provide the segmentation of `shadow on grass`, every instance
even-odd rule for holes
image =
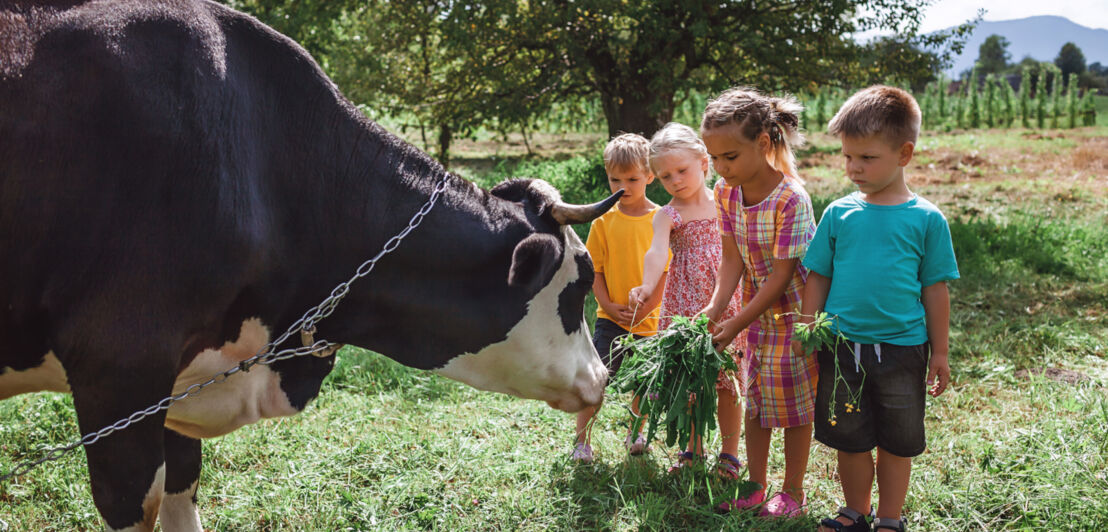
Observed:
[[[555,498],[555,513],[560,516],[559,528],[569,530],[656,530],[660,531],[719,530],[795,531],[813,529],[814,520],[807,517],[784,520],[768,520],[754,516],[754,512],[719,513],[714,510],[720,502],[747,495],[757,486],[748,482],[725,482],[717,479],[707,467],[694,467],[672,474],[666,472],[666,466],[652,457],[625,458],[615,464],[599,460],[591,464],[575,464],[567,460],[557,462],[551,467],[552,489],[561,496]]]

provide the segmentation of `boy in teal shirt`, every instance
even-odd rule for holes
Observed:
[[[894,87],[876,86],[858,92],[845,103],[828,126],[831,133],[840,136],[847,174],[859,190],[832,203],[825,211],[802,264],[810,271],[802,305],[802,320],[810,323],[814,314],[822,310],[834,317],[833,328],[849,340],[832,349],[822,349],[818,352],[820,371],[817,389],[815,439],[837,450],[838,467],[846,504],[835,517],[821,520],[820,531],[858,532],[871,530],[865,514],[873,514],[871,492],[875,475],[881,495],[872,530],[906,531],[906,524],[901,515],[911,473],[911,459],[925,449],[924,418],[925,391],[937,397],[949,383],[948,343],[949,295],[945,281],[959,278],[948,225],[941,212],[931,203],[908,190],[903,171],[912,158],[920,124],[919,106],[910,94]],[[808,356],[796,341],[792,346],[796,356]],[[860,391],[859,404],[851,404],[849,393]],[[836,415],[822,415],[834,406]]]

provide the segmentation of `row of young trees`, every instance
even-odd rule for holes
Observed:
[[[936,130],[1022,127],[1027,128],[1070,128],[1096,125],[1095,89],[1080,90],[1076,74],[1072,72],[1063,88],[1061,71],[1052,65],[1044,63],[1043,70],[1035,77],[1029,69],[1024,70],[1018,91],[1003,77],[991,73],[980,77],[975,70],[967,80],[955,82],[945,78],[928,84],[923,92],[915,95],[922,111],[922,128]],[[801,96],[805,107],[803,119],[805,129],[812,131],[823,131],[836,111],[849,96],[849,92],[839,88],[829,88]]]
[[[1063,76],[1060,70],[1052,65],[1045,68],[1054,70],[1049,76],[1042,71],[1034,83],[1029,69],[1024,70],[1018,92],[1005,78],[990,73],[982,78],[975,73],[959,87],[951,91],[951,82],[945,79],[928,85],[920,101],[924,119],[924,127],[934,129],[963,129],[1020,127],[1027,128],[1070,128],[1094,125],[1096,120],[1094,96],[1096,89],[1088,89],[1081,94],[1075,73],[1071,73],[1064,89],[1062,85]]]

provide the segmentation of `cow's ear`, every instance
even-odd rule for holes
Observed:
[[[525,238],[515,247],[508,276],[508,282],[509,286],[522,288],[529,293],[534,293],[538,291],[557,265],[557,260],[562,243],[554,235],[543,233],[535,233]]]

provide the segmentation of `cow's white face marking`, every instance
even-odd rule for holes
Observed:
[[[224,383],[211,385],[198,394],[173,404],[167,412],[166,426],[183,435],[196,439],[220,436],[263,418],[287,416],[297,413],[280,386],[280,376],[267,366],[255,365],[247,372],[236,373]],[[174,385],[173,394],[181,393],[192,384],[205,382],[215,374],[223,372],[257,353],[269,341],[270,331],[256,318],[249,318],[242,323],[238,340],[227,343],[219,349],[205,349],[180,373]]]
[[[14,371],[9,367],[5,367],[0,375],[0,400],[20,394],[41,391],[70,392],[66,374],[55,354],[51,351],[46,354],[43,363],[36,367],[21,371]]]
[[[193,498],[199,484],[195,480],[190,487],[181,493],[166,493],[161,503],[161,508],[159,517],[163,531],[199,532],[203,531],[197,507],[193,502]]]
[[[592,345],[583,315],[581,328],[567,336],[558,313],[559,295],[567,285],[580,277],[575,259],[578,254],[586,252],[584,246],[570,227],[563,227],[566,248],[561,265],[549,283],[529,302],[525,316],[509,332],[505,340],[488,346],[475,353],[467,353],[456,357],[435,372],[480,389],[506,393],[520,397],[547,401],[552,407],[571,412],[600,403],[607,378],[607,371]]]
[[[113,529],[106,526],[106,530],[112,531],[129,532],[152,532],[162,503],[164,493],[165,473],[165,466],[163,463],[157,470],[153,481],[143,501],[143,516],[142,520],[122,529]]]

